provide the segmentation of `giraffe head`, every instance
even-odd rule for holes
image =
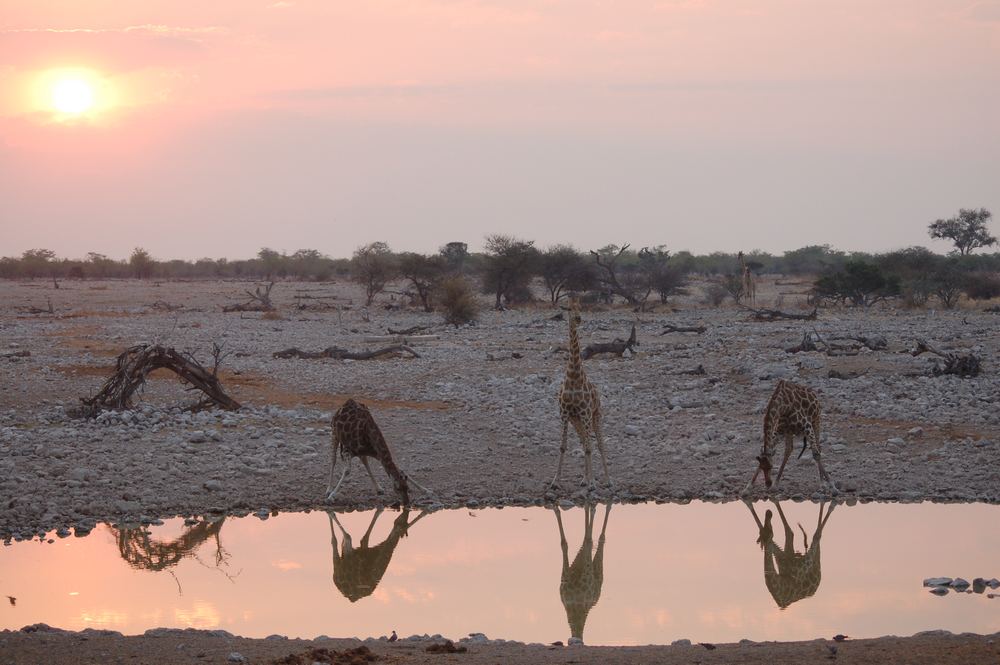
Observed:
[[[410,503],[410,500],[408,492],[408,486],[407,477],[404,472],[400,471],[398,475],[393,475],[392,478],[393,484],[402,505],[407,507]]]
[[[763,471],[765,485],[769,489],[772,485],[772,480],[770,474],[772,467],[772,463],[770,457],[764,452],[755,458],[758,463],[758,467],[752,479],[751,483],[755,482],[758,475]]]

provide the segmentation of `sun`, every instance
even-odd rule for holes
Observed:
[[[74,115],[84,113],[94,105],[94,91],[90,84],[81,78],[62,78],[54,82],[51,89],[51,104],[59,112]]]

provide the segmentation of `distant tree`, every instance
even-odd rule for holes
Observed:
[[[629,305],[638,306],[644,298],[640,298],[639,291],[642,287],[637,275],[637,258],[634,252],[629,252],[629,243],[621,246],[610,244],[596,251],[591,250],[591,254],[594,258],[597,269],[597,279],[605,300],[610,302],[612,295],[616,295],[624,299]]]
[[[997,243],[997,238],[988,233],[986,226],[992,217],[992,213],[984,208],[978,209],[959,209],[958,215],[946,220],[940,218],[928,226],[930,237],[951,240],[960,256],[967,256],[976,248],[992,246]]]
[[[468,246],[465,242],[449,242],[440,248],[439,253],[443,258],[446,264],[447,270],[453,274],[459,274],[463,272],[466,261],[469,255]]]
[[[415,290],[418,298],[426,313],[433,311],[431,300],[434,290],[447,271],[447,263],[445,257],[440,255],[428,256],[411,252],[399,254],[398,261],[399,273],[403,278],[407,279]]]
[[[562,298],[566,297],[572,292],[586,291],[592,288],[596,283],[593,264],[571,246],[565,245],[557,245],[549,248],[541,254],[539,265],[539,272],[549,293],[552,304],[557,304]]]
[[[662,246],[644,247],[637,253],[638,263],[638,272],[642,281],[642,287],[646,295],[643,299],[643,306],[650,292],[654,291],[659,295],[661,303],[666,303],[669,297],[681,291],[687,281],[685,273],[680,267],[673,264],[669,252]]]
[[[147,250],[140,247],[135,247],[128,262],[134,276],[140,279],[147,279],[152,276],[156,263]]]
[[[886,276],[879,266],[864,261],[850,260],[840,269],[820,277],[814,284],[814,295],[820,299],[828,299],[857,306],[868,307],[880,301],[900,295],[900,285],[899,278],[893,275]]]
[[[435,290],[436,296],[444,315],[445,321],[457,327],[461,325],[475,321],[478,315],[478,305],[472,288],[464,277],[454,276],[445,279],[439,283]]]
[[[967,283],[967,276],[960,268],[954,260],[950,260],[941,264],[930,276],[928,281],[934,294],[946,309],[953,309],[958,302]]]
[[[794,274],[816,274],[843,264],[845,259],[844,253],[834,250],[828,245],[813,245],[786,252],[779,263],[783,272]]]
[[[503,309],[502,299],[509,304],[530,298],[530,281],[538,270],[540,253],[534,246],[532,241],[525,241],[506,235],[497,234],[487,236],[485,246],[486,254],[482,277],[484,293],[491,293],[495,295],[495,307],[498,311]]]
[[[386,284],[397,276],[397,267],[395,259],[387,243],[379,241],[362,246],[355,250],[352,260],[352,279],[365,287],[366,293],[366,306],[370,306],[376,295],[384,291]]]
[[[53,271],[53,263],[56,257],[55,252],[48,249],[32,249],[23,252],[21,259],[21,267],[25,276],[33,279],[37,277],[47,276],[51,276]]]
[[[264,247],[259,250],[257,256],[261,263],[261,267],[266,279],[270,280],[277,276],[284,276],[285,270],[285,263],[286,257],[277,251],[270,248]]]

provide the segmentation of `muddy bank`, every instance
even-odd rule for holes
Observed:
[[[449,655],[426,650],[444,639],[402,639],[398,641],[339,639],[291,640],[278,636],[258,640],[232,636],[222,631],[207,631],[155,629],[142,636],[125,637],[105,631],[66,632],[42,629],[29,632],[0,632],[0,655],[5,662],[77,665],[81,663],[126,663],[168,665],[198,663],[271,663],[292,655],[305,655],[311,648],[342,652],[366,646],[375,662],[424,664],[457,661],[471,665],[520,662],[527,663],[655,663],[668,665],[694,663],[728,663],[788,665],[810,662],[845,662],[861,664],[906,663],[936,665],[993,662],[1000,656],[996,634],[984,636],[969,634],[955,635],[940,631],[908,637],[891,637],[835,643],[832,639],[785,643],[761,642],[710,645],[711,649],[699,644],[669,646],[605,647],[529,645],[513,642],[498,644],[472,640],[454,642],[457,647],[466,647],[466,652]],[[344,659],[331,662],[367,662]]]
[[[322,507],[330,456],[330,414],[350,395],[368,403],[394,448],[401,467],[436,493],[416,500],[423,507],[527,505],[556,501],[583,502],[581,451],[572,439],[562,489],[546,494],[557,461],[560,428],[556,395],[565,363],[566,324],[544,308],[482,314],[479,325],[455,329],[441,325],[436,314],[374,308],[362,313],[352,285],[322,285],[350,309],[320,312],[294,309],[297,285],[281,284],[273,291],[282,315],[277,321],[223,313],[220,305],[242,294],[243,283],[152,284],[67,285],[57,293],[56,316],[24,316],[17,307],[37,296],[38,286],[0,283],[2,347],[31,354],[0,359],[4,398],[0,410],[0,537],[29,538],[54,529],[91,528],[100,520],[149,521],[170,516],[298,510]],[[601,393],[613,489],[599,489],[594,498],[622,501],[734,500],[753,471],[763,409],[777,379],[788,378],[815,388],[823,400],[823,460],[845,500],[1000,502],[1000,389],[993,359],[1000,355],[996,315],[979,312],[823,311],[818,321],[758,323],[739,310],[706,308],[693,299],[676,304],[681,309],[636,315],[624,310],[584,313],[583,343],[623,338],[635,321],[640,345],[635,358],[592,358],[584,366]],[[85,422],[67,415],[80,398],[96,392],[119,351],[140,342],[157,342],[192,351],[207,362],[214,341],[229,351],[222,382],[244,409],[189,414],[175,407],[194,400],[171,376],[153,375],[138,409]],[[316,350],[334,345],[356,351],[380,346],[367,338],[420,325],[435,339],[412,342],[420,357],[364,361],[280,359],[272,353],[292,346]],[[917,338],[985,358],[985,372],[973,379],[930,375],[931,359],[908,354]],[[814,328],[826,338],[860,334],[885,336],[888,348],[843,356],[786,352]],[[808,454],[787,468],[779,498],[823,498],[816,468]],[[393,500],[377,495],[358,466],[331,508],[368,508]],[[668,326],[705,326],[705,333],[661,333]],[[182,307],[168,312],[149,304],[159,301]]]

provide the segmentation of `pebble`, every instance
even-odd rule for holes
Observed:
[[[248,662],[247,658],[238,652],[231,652],[227,658],[227,662],[236,663],[243,663]]]

